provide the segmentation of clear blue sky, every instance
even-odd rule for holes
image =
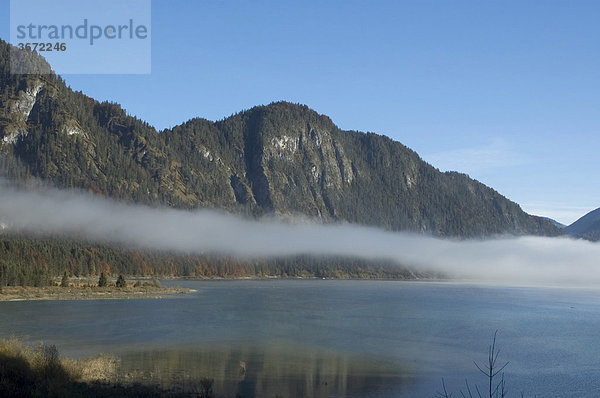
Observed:
[[[416,150],[424,159],[441,169],[465,172],[522,205],[526,211],[568,223],[600,205],[600,19],[600,1],[364,1],[154,0],[152,6],[152,73],[148,75],[64,75],[71,87],[99,99],[120,102],[129,112],[162,130],[197,116],[215,120],[259,104],[280,100],[303,103],[328,116],[341,128],[382,133]],[[8,0],[1,0],[0,37],[8,41]]]

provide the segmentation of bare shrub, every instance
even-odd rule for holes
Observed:
[[[468,380],[465,380],[465,391],[460,390],[460,398],[506,398],[507,394],[506,383],[503,370],[508,366],[509,362],[498,363],[500,351],[496,346],[496,341],[498,330],[494,332],[492,343],[488,349],[488,354],[487,363],[481,365],[474,361],[475,367],[485,376],[486,382],[485,381],[486,388],[482,390],[477,384],[471,385]],[[436,393],[435,398],[454,398],[453,393],[447,391],[444,379],[442,377],[442,390]],[[520,396],[523,397],[523,392]]]

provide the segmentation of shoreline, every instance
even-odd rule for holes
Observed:
[[[132,299],[160,299],[194,292],[196,290],[177,287],[151,287],[147,286],[118,288],[113,286],[109,287],[99,287],[95,286],[91,287],[78,286],[62,287],[58,286],[32,287],[10,286],[0,288],[0,302],[33,301],[45,301],[84,300]]]
[[[126,287],[115,287],[115,278],[109,278],[109,286],[98,287],[96,278],[83,277],[81,278],[70,278],[70,282],[68,287],[59,286],[61,281],[55,280],[54,285],[38,287],[28,286],[8,286],[0,287],[0,302],[33,301],[97,300],[122,299],[161,299],[196,292],[196,290],[177,286],[162,286],[154,279],[144,277],[128,279]],[[423,281],[435,282],[440,280],[423,278],[415,279],[373,278],[330,278],[308,277],[284,277],[278,276],[256,277],[191,277],[172,276],[160,278],[163,282],[190,281],[206,282],[249,281],[292,280],[365,280],[422,282]],[[139,286],[134,286],[135,281],[146,281]]]

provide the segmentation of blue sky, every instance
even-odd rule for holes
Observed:
[[[148,75],[64,75],[68,85],[100,100],[113,100],[123,105],[128,112],[162,129],[198,116],[216,120],[256,105],[281,100],[303,103],[329,116],[340,128],[387,134],[418,152],[426,160],[442,170],[456,170],[467,173],[520,204],[526,211],[568,223],[600,205],[599,157],[600,138],[600,1],[364,1],[152,0],[152,73]],[[9,40],[8,0],[1,0],[0,38]]]

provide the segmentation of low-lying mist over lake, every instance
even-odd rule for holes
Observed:
[[[392,260],[403,266],[419,271],[440,273],[451,278],[485,282],[513,284],[553,284],[587,286],[600,282],[600,269],[596,260],[600,257],[600,245],[590,242],[562,237],[557,238],[500,236],[492,239],[453,240],[414,234],[385,231],[377,228],[347,224],[322,224],[302,217],[281,219],[270,217],[258,221],[210,210],[190,211],[166,208],[158,208],[122,203],[79,192],[51,188],[35,189],[17,189],[3,182],[0,192],[0,222],[5,233],[15,230],[42,236],[65,236],[105,243],[197,254],[217,254],[242,258],[266,258],[308,254],[320,256],[346,256],[359,258]]]

